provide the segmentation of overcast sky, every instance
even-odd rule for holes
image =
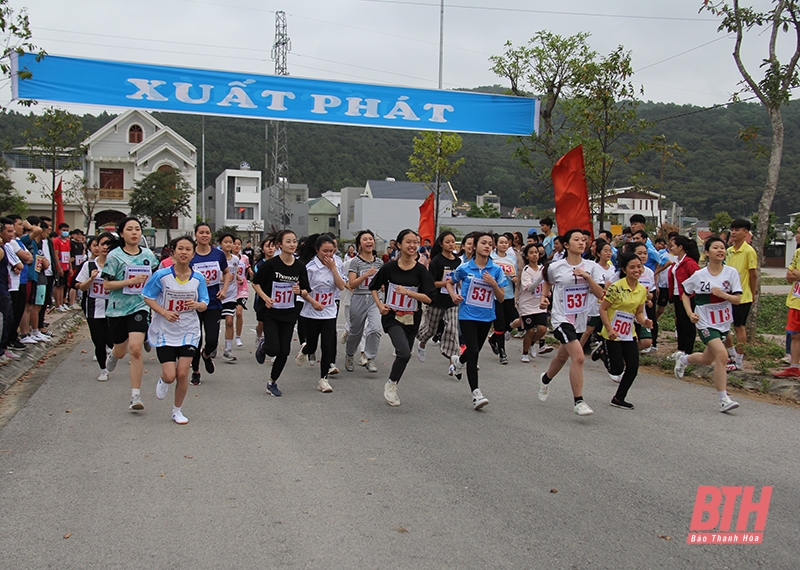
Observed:
[[[275,38],[275,10],[286,11],[291,48],[287,62],[290,76],[434,88],[438,83],[439,0],[238,0],[78,0],[10,0],[14,9],[27,6],[36,44],[51,54],[266,74],[275,72],[270,50]],[[644,100],[706,106],[727,102],[741,80],[732,59],[733,39],[717,32],[718,21],[708,12],[697,13],[702,0],[563,0],[559,2],[530,0],[445,0],[443,87],[447,89],[504,83],[489,71],[489,56],[502,54],[505,41],[523,45],[539,29],[566,36],[581,32],[591,32],[590,47],[606,55],[620,44],[633,52],[634,84],[644,87]],[[755,46],[748,61],[757,63],[764,55],[764,37],[754,37]],[[2,104],[11,98],[7,84],[0,95]],[[71,107],[72,112],[100,111],[93,108]]]

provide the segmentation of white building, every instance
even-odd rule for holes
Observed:
[[[236,169],[227,169],[218,176],[215,183],[215,206],[214,210],[216,229],[225,226],[231,226],[242,232],[259,231],[264,228],[263,221],[261,182],[261,172],[249,170],[247,166],[243,164],[244,168]]]
[[[668,214],[667,210],[662,208],[659,219],[659,196],[663,205],[667,204],[666,198],[658,193],[632,187],[625,188],[611,189],[607,190],[605,204],[606,222],[626,226],[630,225],[630,217],[636,214],[641,214],[649,221],[658,226],[662,220],[666,221]],[[593,201],[592,208],[593,212],[599,212],[599,197]]]
[[[495,195],[490,191],[485,194],[476,196],[476,204],[478,207],[482,207],[486,205],[491,205],[498,211],[496,212],[501,212],[501,208],[500,197]]]

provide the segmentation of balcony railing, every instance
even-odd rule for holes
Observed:
[[[127,201],[129,197],[130,190],[120,189],[100,189],[100,200],[110,200]]]

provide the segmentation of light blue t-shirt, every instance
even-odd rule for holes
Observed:
[[[452,275],[453,284],[460,284],[460,293],[464,300],[459,305],[459,319],[487,322],[494,321],[496,317],[494,308],[495,296],[492,287],[480,277],[486,272],[490,274],[501,288],[505,287],[507,281],[503,270],[489,258],[485,267],[481,269],[476,264],[474,258],[457,268]]]
[[[201,332],[198,311],[186,308],[185,301],[190,300],[208,304],[209,298],[205,277],[196,271],[192,271],[190,278],[185,282],[179,282],[175,274],[174,265],[157,271],[147,282],[143,291],[143,297],[156,301],[160,306],[170,311],[177,312],[180,316],[176,322],[170,322],[164,317],[155,312],[148,333],[148,338],[152,346],[163,347],[199,346]]]

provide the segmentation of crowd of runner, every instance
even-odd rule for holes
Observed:
[[[381,373],[376,360],[382,335],[388,336],[394,350],[383,393],[389,406],[400,406],[399,384],[413,355],[425,363],[432,343],[443,358],[441,373],[461,380],[465,368],[473,408],[478,411],[490,403],[479,387],[479,356],[486,340],[501,365],[509,364],[506,344],[514,334],[522,339],[522,364],[554,353],[538,382],[538,400],[547,401],[553,381],[566,364],[576,414],[584,416],[594,413],[583,397],[584,359],[602,360],[616,388],[609,405],[628,411],[634,408],[628,397],[638,372],[640,354],[654,351],[658,344],[658,320],[668,303],[674,305],[678,350],[673,354],[675,375],[681,379],[688,364],[713,364],[719,411],[727,412],[740,406],[727,394],[727,372],[742,368],[747,318],[758,278],[757,257],[747,242],[751,224],[745,219],[731,222],[730,243],[714,235],[704,242],[706,264],[701,270],[697,242],[677,233],[651,240],[641,216],[633,216],[623,236],[604,231],[593,241],[589,232],[575,228],[556,236],[551,218],[539,221],[543,234],[472,232],[459,242],[450,230],[423,244],[415,230],[403,230],[382,256],[376,250],[376,236],[369,230],[361,231],[342,258],[335,235],[298,236],[289,228],[268,236],[254,249],[236,236],[225,232],[213,242],[211,226],[199,222],[192,236],[176,237],[159,258],[142,244],[142,227],[134,216],[120,221],[116,233],[104,232],[85,241],[83,234],[60,226],[57,236],[50,232],[49,219],[12,217],[0,219],[0,329],[0,363],[19,358],[15,351],[50,339],[42,324],[45,304],[64,312],[80,297],[100,370],[98,381],[106,381],[126,354],[130,357],[130,410],[142,411],[143,350],[155,349],[161,368],[155,395],[164,400],[175,383],[172,418],[178,425],[189,422],[181,409],[190,385],[201,385],[202,374],[214,374],[221,326],[224,322],[223,361],[235,363],[234,346],[241,347],[243,317],[252,290],[257,321],[255,360],[269,366],[266,394],[282,396],[278,383],[298,337],[294,364],[319,366],[314,380],[320,393],[332,393],[331,377],[338,374],[337,343],[344,344],[344,369],[350,374],[358,364],[371,374]],[[800,378],[800,256],[796,255],[785,276],[794,285],[788,297],[787,348],[792,363],[776,376]],[[337,334],[338,312],[344,311],[344,330]],[[697,334],[706,348],[701,354],[694,351]],[[549,327],[558,348],[545,342]]]

